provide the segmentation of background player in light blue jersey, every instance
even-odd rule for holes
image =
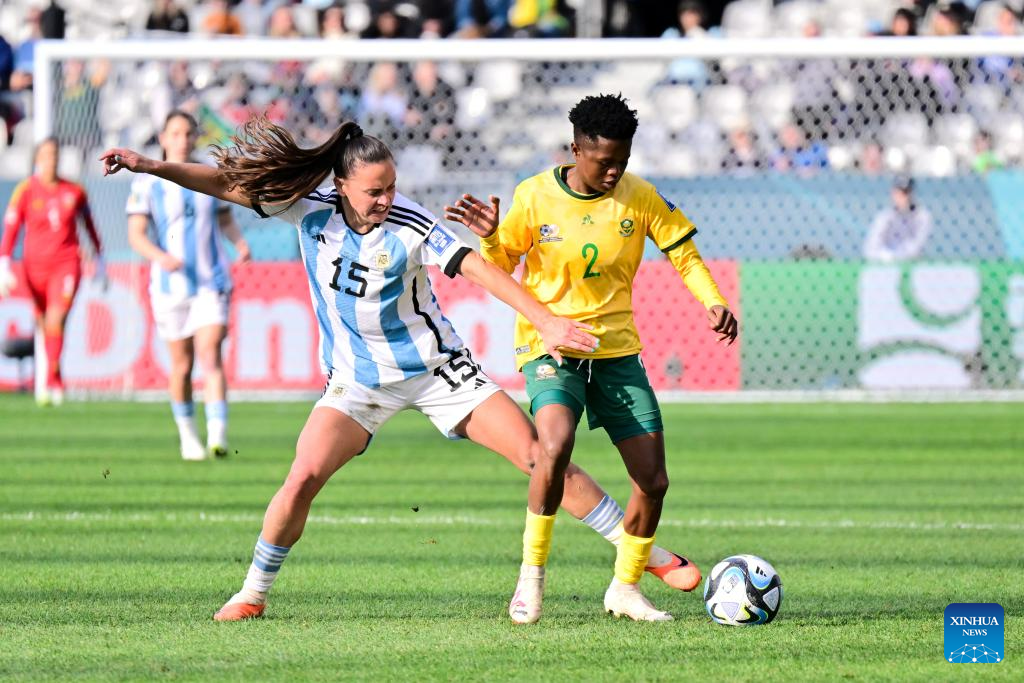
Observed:
[[[200,194],[155,176],[139,175],[133,182],[127,206],[129,238],[132,248],[151,262],[150,300],[158,335],[167,342],[170,357],[169,390],[173,414],[179,430],[182,457],[187,460],[204,460],[208,455],[223,457],[227,455],[227,417],[226,384],[221,353],[222,343],[226,337],[231,284],[228,261],[220,236],[222,232],[233,244],[242,263],[249,259],[249,248],[231,214],[230,205],[205,194]],[[194,151],[197,135],[197,123],[188,113],[173,110],[167,117],[158,139],[166,160],[172,163],[186,162]],[[207,446],[203,446],[196,429],[192,391],[192,370],[197,357],[203,374],[207,436]],[[150,239],[149,226],[154,228],[156,240]]]
[[[110,149],[101,156],[106,174],[125,169],[152,174],[197,191],[290,221],[298,227],[301,250],[320,333],[320,357],[329,381],[299,437],[295,457],[287,479],[270,503],[244,586],[213,618],[229,622],[263,615],[268,591],[291,547],[301,536],[313,499],[335,471],[366,449],[375,430],[397,412],[409,408],[421,411],[449,438],[468,438],[501,455],[531,476],[528,505],[536,505],[555,470],[540,446],[532,424],[517,404],[483,373],[439,309],[424,266],[435,265],[450,277],[460,274],[516,309],[536,326],[549,353],[560,359],[559,348],[591,352],[597,343],[585,325],[554,316],[502,270],[488,263],[424,208],[396,192],[396,170],[390,150],[380,140],[366,135],[353,123],[344,123],[326,143],[314,149],[301,149],[286,130],[259,119],[246,123],[230,148],[217,150],[218,167],[155,161],[125,149]],[[622,510],[583,470],[569,465],[562,507],[615,544],[621,535]]]

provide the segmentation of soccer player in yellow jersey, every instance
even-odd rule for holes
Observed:
[[[571,149],[577,163],[552,168],[522,182],[516,189],[511,209],[499,226],[499,199],[491,195],[489,205],[468,194],[445,209],[447,219],[459,221],[481,236],[483,258],[511,273],[525,256],[522,285],[556,315],[592,325],[600,345],[591,353],[566,352],[561,366],[546,353],[537,330],[522,316],[516,317],[515,346],[517,365],[524,373],[541,444],[558,463],[558,470],[546,482],[531,483],[524,542],[524,560],[509,615],[517,622],[535,621],[540,616],[546,563],[555,513],[563,494],[563,472],[570,459],[576,427],[585,411],[591,429],[603,427],[621,454],[632,483],[632,493],[623,519],[613,578],[603,600],[607,612],[641,621],[667,621],[672,616],[653,607],[636,586],[648,564],[689,568],[690,590],[700,583],[700,571],[683,557],[663,551],[664,559],[650,556],[668,482],[660,409],[639,355],[642,347],[633,319],[632,282],[643,258],[644,238],[651,238],[676,267],[689,291],[706,307],[710,327],[725,344],[735,342],[739,326],[692,242],[697,230],[681,210],[651,184],[625,171],[637,125],[636,113],[621,96],[601,95],[583,98],[569,113],[574,135]]]

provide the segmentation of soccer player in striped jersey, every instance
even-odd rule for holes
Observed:
[[[549,169],[520,183],[515,192],[511,209],[499,226],[499,200],[492,196],[488,205],[468,194],[444,210],[447,219],[460,221],[482,237],[482,256],[511,274],[524,256],[523,287],[555,314],[590,324],[601,345],[591,354],[567,351],[565,364],[553,359],[540,344],[530,320],[518,317],[514,341],[517,364],[526,376],[527,389],[540,438],[558,467],[542,497],[545,513],[530,508],[524,538],[524,562],[513,603],[523,602],[522,610],[540,610],[545,557],[556,505],[562,496],[560,470],[569,464],[576,427],[585,410],[590,428],[603,427],[622,456],[632,483],[632,494],[625,514],[612,581],[603,599],[607,612],[646,621],[670,621],[671,615],[653,607],[636,586],[646,568],[656,575],[675,574],[680,589],[691,590],[700,582],[700,572],[686,558],[659,550],[653,544],[668,483],[660,409],[639,356],[642,346],[633,320],[632,283],[643,257],[644,238],[651,238],[679,271],[686,286],[706,308],[710,326],[727,344],[735,341],[739,327],[692,241],[697,231],[690,220],[651,184],[625,171],[638,121],[621,96],[603,95],[582,99],[568,115],[575,131],[571,149],[577,163]]]
[[[395,166],[389,148],[351,123],[343,124],[327,142],[315,149],[300,149],[285,130],[258,119],[245,125],[232,148],[218,150],[219,168],[154,161],[129,150],[111,149],[102,156],[107,174],[123,169],[156,175],[204,193],[291,221],[298,227],[301,250],[320,333],[320,358],[328,381],[299,438],[292,470],[269,506],[244,586],[214,617],[223,621],[262,616],[268,591],[292,545],[299,539],[313,498],[336,470],[366,449],[375,430],[391,416],[405,408],[419,409],[449,438],[468,438],[507,458],[530,478],[529,504],[536,507],[537,491],[547,490],[553,470],[537,440],[536,431],[521,409],[482,372],[438,307],[424,265],[435,264],[448,276],[459,274],[487,289],[531,320],[547,353],[560,359],[559,347],[586,354],[595,347],[587,325],[552,316],[503,271],[486,263],[428,211],[395,191]],[[571,464],[565,472],[563,507],[612,543],[619,543],[623,510],[583,470]],[[531,623],[540,618],[540,611],[512,613],[517,623]]]
[[[206,194],[198,193],[152,175],[139,175],[133,180],[127,205],[129,241],[134,250],[151,262],[149,297],[158,335],[167,343],[170,358],[169,389],[172,411],[179,433],[181,457],[193,461],[227,456],[228,409],[225,376],[221,352],[227,329],[231,283],[229,272],[230,265],[221,240],[221,233],[232,242],[242,263],[250,258],[249,248],[231,214],[230,205]],[[176,110],[168,115],[158,139],[167,162],[183,163],[191,157],[197,138],[197,123],[189,113]],[[192,391],[192,370],[197,357],[203,374],[207,437],[205,448],[197,432]],[[155,242],[148,233],[151,224],[156,236]]]
[[[4,233],[0,245],[0,297],[7,295],[17,282],[9,264],[22,225],[26,228],[22,253],[25,281],[34,304],[36,317],[36,399],[40,406],[63,403],[63,382],[60,363],[63,346],[65,325],[81,278],[81,255],[77,227],[81,220],[94,249],[95,278],[105,279],[101,242],[93,222],[84,188],[58,176],[59,148],[56,139],[49,138],[39,144],[35,153],[35,173],[16,186],[4,216]]]

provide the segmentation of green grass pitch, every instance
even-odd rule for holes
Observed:
[[[40,411],[25,397],[4,396],[0,409],[0,680],[469,680],[578,681],[731,680],[1019,680],[1024,650],[1024,409],[1019,405],[666,405],[670,487],[658,543],[687,555],[705,569],[732,553],[761,554],[779,570],[786,590],[780,617],[768,626],[738,629],[713,625],[699,595],[674,592],[647,576],[642,584],[655,603],[677,616],[671,624],[639,624],[612,619],[600,609],[613,558],[611,545],[565,514],[556,527],[544,618],[536,627],[514,627],[505,612],[519,562],[527,480],[502,460],[470,444],[446,442],[421,415],[405,413],[381,430],[370,451],[337,474],[317,500],[304,539],[293,549],[272,594],[265,620],[219,625],[209,617],[241,585],[266,503],[285,476],[308,403],[232,405],[232,455],[226,462],[188,463],[179,460],[169,408],[164,404],[76,403]],[[1000,602],[1006,611],[1006,658],[1002,664],[971,667],[943,660],[943,610],[949,602]],[[581,432],[575,456],[622,503],[627,493],[624,469],[602,433]]]

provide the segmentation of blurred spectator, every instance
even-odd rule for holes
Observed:
[[[332,4],[318,10],[318,16],[319,34],[321,38],[332,39],[357,37],[348,28],[346,24],[344,5],[336,1]]]
[[[797,123],[802,127],[808,138],[830,139],[835,133],[836,115],[840,105],[836,84],[844,79],[837,59],[807,59],[789,63],[786,67],[787,77],[792,81],[794,89],[793,108]],[[802,34],[804,38],[821,38],[821,25],[815,20],[810,20],[803,25]]]
[[[399,88],[398,67],[392,62],[379,62],[374,65],[370,71],[365,88],[360,99],[358,121],[368,130],[382,131],[390,129],[391,137],[394,137],[394,131],[403,125],[407,109],[407,97]],[[384,138],[384,133],[377,132],[378,137]]]
[[[867,260],[882,263],[898,263],[919,257],[927,241],[932,229],[932,220],[929,212],[924,208],[916,204],[913,197],[913,180],[906,176],[899,176],[891,188],[892,206],[882,210],[877,214],[873,221],[864,244],[864,255]]]
[[[943,37],[965,35],[970,18],[970,10],[961,2],[940,3],[932,18],[931,35]]]
[[[703,4],[698,0],[682,0],[677,6],[678,25],[667,28],[662,34],[663,38],[673,37],[697,38],[706,36],[709,32],[704,28],[705,12]]]
[[[974,171],[982,175],[986,174],[990,171],[1000,169],[1004,167],[1004,163],[995,152],[992,148],[992,141],[991,134],[985,130],[980,130],[975,138],[974,143],[975,156],[972,162],[972,167]]]
[[[281,0],[230,0],[234,6],[233,13],[239,20],[244,35],[253,36],[260,36],[265,35],[271,12],[282,3]]]
[[[271,38],[292,39],[303,37],[295,25],[293,15],[290,7],[282,5],[277,7],[271,12],[267,27],[266,35]]]
[[[189,29],[189,20],[187,14],[175,4],[174,0],[155,0],[154,8],[147,20],[145,28],[149,31],[162,31],[188,33]],[[163,119],[159,124],[163,125]]]
[[[200,101],[200,94],[193,84],[188,71],[188,62],[184,60],[170,62],[167,69],[167,80],[153,91],[150,106],[150,115],[155,130],[161,130],[169,113],[174,110],[180,110],[198,118]]]
[[[455,111],[455,93],[452,87],[439,78],[437,64],[428,60],[415,63],[412,74],[412,88],[405,120],[408,136],[411,141],[437,143],[450,137],[453,131]]]
[[[695,39],[704,38],[710,35],[703,25],[705,13],[704,7],[699,0],[683,0],[678,5],[678,25],[667,28],[662,34],[661,38],[672,39],[682,38]],[[697,87],[702,87],[708,82],[707,67],[701,59],[681,58],[672,61],[668,68],[668,83],[685,83]]]
[[[859,158],[856,165],[858,170],[864,175],[875,176],[881,174],[884,170],[884,158],[882,146],[874,141],[869,141],[861,149]]]
[[[36,41],[43,38],[41,26],[41,9],[33,6],[26,11],[25,22],[29,30],[29,37],[18,46],[15,52],[14,67],[10,82],[10,90],[15,91],[26,90],[32,88],[34,61],[34,50]]]
[[[1024,70],[1021,66],[1021,61],[1019,57],[1015,58],[1005,55],[994,55],[982,59],[980,63],[985,75],[997,81],[1009,84],[1024,82]],[[983,35],[1007,37],[1017,37],[1020,33],[1020,26],[1016,12],[1009,4],[1003,3],[996,18],[995,31],[988,31]]]
[[[728,138],[730,147],[722,161],[722,170],[733,175],[750,175],[757,171],[762,170],[764,163],[762,158],[754,143],[753,135],[748,124],[744,122],[729,131]]]
[[[44,39],[50,39],[61,40],[65,38],[66,22],[66,15],[64,10],[55,0],[51,0],[49,4],[42,12],[40,17],[41,32]]]
[[[881,32],[877,35],[883,36],[908,37],[917,35],[917,16],[912,10],[900,7],[894,14],[889,29]]]
[[[329,41],[358,38],[356,34],[348,30],[345,21],[345,9],[340,3],[335,3],[319,11],[319,34],[321,39]],[[306,71],[306,82],[314,86],[329,82],[341,84],[345,76],[347,65],[344,59],[337,57],[324,57],[310,63]]]
[[[455,0],[455,14],[457,34],[459,38],[473,38],[502,37],[507,35],[509,28],[508,19],[512,4],[512,0]]]
[[[243,28],[239,19],[230,10],[227,0],[208,0],[209,10],[202,22],[202,31],[206,33],[238,36],[243,35]]]
[[[63,85],[58,97],[56,116],[54,124],[55,136],[62,145],[77,146],[83,155],[87,155],[101,143],[101,132],[97,114],[100,88],[105,84],[110,68],[110,62],[104,61],[95,63],[90,74],[86,75],[86,63],[80,60],[71,59],[63,62]]]
[[[365,39],[382,39],[408,38],[416,37],[410,21],[397,13],[394,0],[377,0],[374,9],[373,18],[370,25],[362,32],[361,37]]]
[[[1000,11],[996,19],[996,28],[995,35],[1004,36],[1016,36],[1020,34],[1020,24],[1019,17],[1016,10],[1008,3],[1001,3]]]
[[[518,37],[539,37],[543,38],[562,37],[570,35],[572,26],[569,18],[570,10],[563,0],[514,0],[509,16],[509,23],[513,30],[513,34]]]
[[[418,4],[420,11],[421,28],[420,33],[420,38],[443,38],[451,34],[455,27],[454,20],[455,15],[454,0],[419,0]]]
[[[778,147],[771,157],[771,167],[780,172],[795,172],[806,175],[828,168],[828,155],[825,146],[817,142],[809,142],[805,133],[800,127],[792,123],[784,125],[778,133]]]

